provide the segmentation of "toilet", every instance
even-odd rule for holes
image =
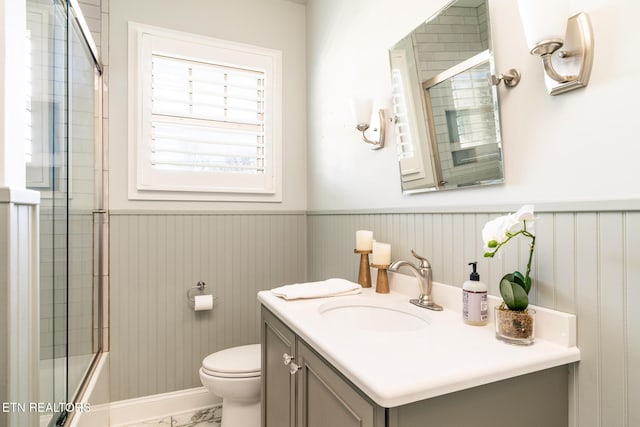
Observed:
[[[252,344],[225,349],[209,355],[203,361],[199,373],[202,384],[209,392],[223,399],[221,427],[260,427],[261,369],[261,344]]]

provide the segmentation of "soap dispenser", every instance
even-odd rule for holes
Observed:
[[[468,281],[465,281],[462,287],[463,291],[463,319],[466,324],[479,326],[486,325],[488,321],[488,310],[487,287],[484,283],[480,281],[480,277],[476,270],[477,262],[472,262],[468,264],[471,265],[473,270]]]

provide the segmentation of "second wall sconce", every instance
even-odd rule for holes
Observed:
[[[545,79],[548,91],[552,96],[586,86],[589,80],[593,61],[594,44],[592,30],[587,13],[580,13],[568,18],[569,4],[568,0],[518,0],[520,14],[530,52],[541,57],[546,75]]]
[[[352,101],[352,112],[356,125],[356,129],[362,133],[362,138],[365,143],[370,144],[372,149],[376,150],[384,148],[386,127],[385,124],[385,113],[383,109],[379,109],[377,114],[372,114],[372,102],[369,100],[353,98]]]

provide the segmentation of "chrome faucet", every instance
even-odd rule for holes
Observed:
[[[443,311],[442,307],[434,302],[431,294],[432,290],[432,272],[430,262],[425,258],[419,255],[412,249],[411,251],[412,255],[420,261],[417,268],[414,264],[403,260],[396,261],[389,266],[387,270],[397,272],[400,267],[405,266],[410,269],[417,279],[420,291],[420,294],[417,299],[411,299],[410,302],[414,305],[436,311]]]

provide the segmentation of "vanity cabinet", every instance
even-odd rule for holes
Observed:
[[[291,374],[287,366],[283,365],[283,355],[289,355],[295,359],[296,351],[295,334],[281,322],[263,306],[262,311],[261,335],[262,367],[262,427],[295,427],[295,417],[296,411],[295,404],[296,376]]]
[[[377,404],[338,371],[266,307],[262,305],[262,427],[437,427],[441,426],[506,427],[565,427],[569,425],[568,400],[569,390],[568,367],[563,365],[390,408],[385,408]],[[469,362],[473,364],[473,355],[469,353]]]
[[[262,395],[262,427],[324,427],[329,426],[352,427],[385,427],[385,410],[377,405],[363,394],[316,353],[268,310],[262,307],[262,360],[263,372]]]

